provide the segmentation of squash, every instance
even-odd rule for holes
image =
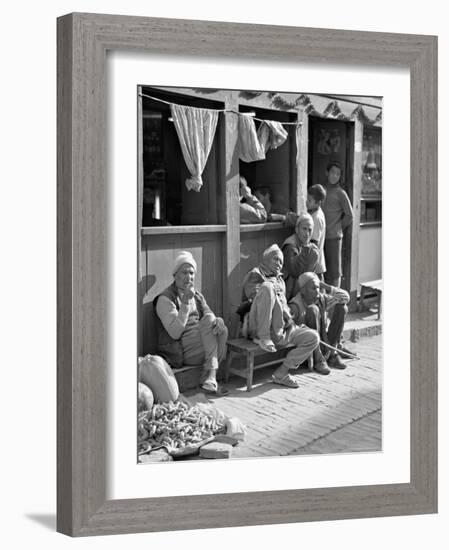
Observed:
[[[149,387],[139,381],[138,386],[138,411],[149,411],[152,409],[154,402],[154,398],[153,393]]]
[[[139,357],[139,371],[138,380],[150,388],[154,397],[154,402],[159,403],[163,403],[177,400],[179,396],[179,387],[173,372],[167,362],[160,356],[147,354],[145,357]]]

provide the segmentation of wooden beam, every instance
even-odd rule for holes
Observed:
[[[359,269],[359,247],[360,225],[360,215],[362,176],[363,169],[362,164],[363,136],[363,123],[356,119],[354,123],[353,174],[353,212],[354,216],[352,228],[351,243],[351,259],[349,287],[350,297],[350,309],[355,310],[357,302],[357,297]]]
[[[298,110],[298,122],[303,123],[297,127],[297,146],[296,169],[297,179],[295,203],[295,211],[299,213],[306,210],[306,204],[308,181],[308,149],[309,127],[309,118],[306,112],[302,108]]]
[[[225,261],[224,266],[223,303],[223,315],[231,335],[235,334],[236,324],[236,318],[235,311],[240,303],[241,293],[240,260],[240,222],[239,199],[239,166],[238,143],[238,115],[227,111],[225,115],[224,143],[225,179],[226,193],[225,197],[227,230],[224,242]],[[230,92],[225,103],[226,109],[238,110],[238,97],[236,92]]]
[[[141,92],[142,94],[142,87],[138,85],[137,106],[137,176],[138,180],[137,182],[138,188],[137,195],[138,199],[137,222],[138,270],[137,315],[137,348],[139,356],[142,352],[144,336],[143,332],[144,328],[143,315],[143,301],[146,289],[144,288],[145,284],[143,280],[143,274],[146,270],[146,266],[142,266],[142,236],[141,231],[142,227],[144,182],[143,155],[143,110]],[[146,254],[143,256],[146,258]]]

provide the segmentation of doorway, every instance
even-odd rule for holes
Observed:
[[[332,161],[336,161],[341,165],[342,169],[340,184],[348,195],[353,208],[354,175],[353,171],[354,161],[354,123],[349,121],[324,119],[319,117],[309,116],[308,164],[308,187],[315,184],[323,185],[327,182],[326,173],[327,165]],[[342,272],[341,287],[350,292],[351,260],[352,252],[351,248],[352,234],[352,227],[348,227],[344,232],[342,247]]]

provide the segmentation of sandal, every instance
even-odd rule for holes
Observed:
[[[254,343],[258,344],[261,349],[267,352],[272,353],[276,352],[277,351],[275,346],[271,339],[261,339],[255,338],[253,339]]]
[[[272,375],[272,379],[273,383],[286,386],[292,388],[296,388],[300,387],[298,381],[289,374],[287,374],[281,378],[279,378],[274,375]]]
[[[220,396],[224,396],[229,394],[229,390],[227,388],[220,386],[215,382],[209,381],[210,382],[205,382],[200,385],[201,390],[206,394],[211,395]]]

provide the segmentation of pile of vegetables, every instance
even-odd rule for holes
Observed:
[[[138,416],[138,455],[149,453],[157,448],[165,447],[172,456],[180,456],[196,450],[203,444],[213,439],[216,433],[225,432],[225,416],[213,410],[199,404],[191,406],[182,401],[155,404],[151,410],[140,412]]]

